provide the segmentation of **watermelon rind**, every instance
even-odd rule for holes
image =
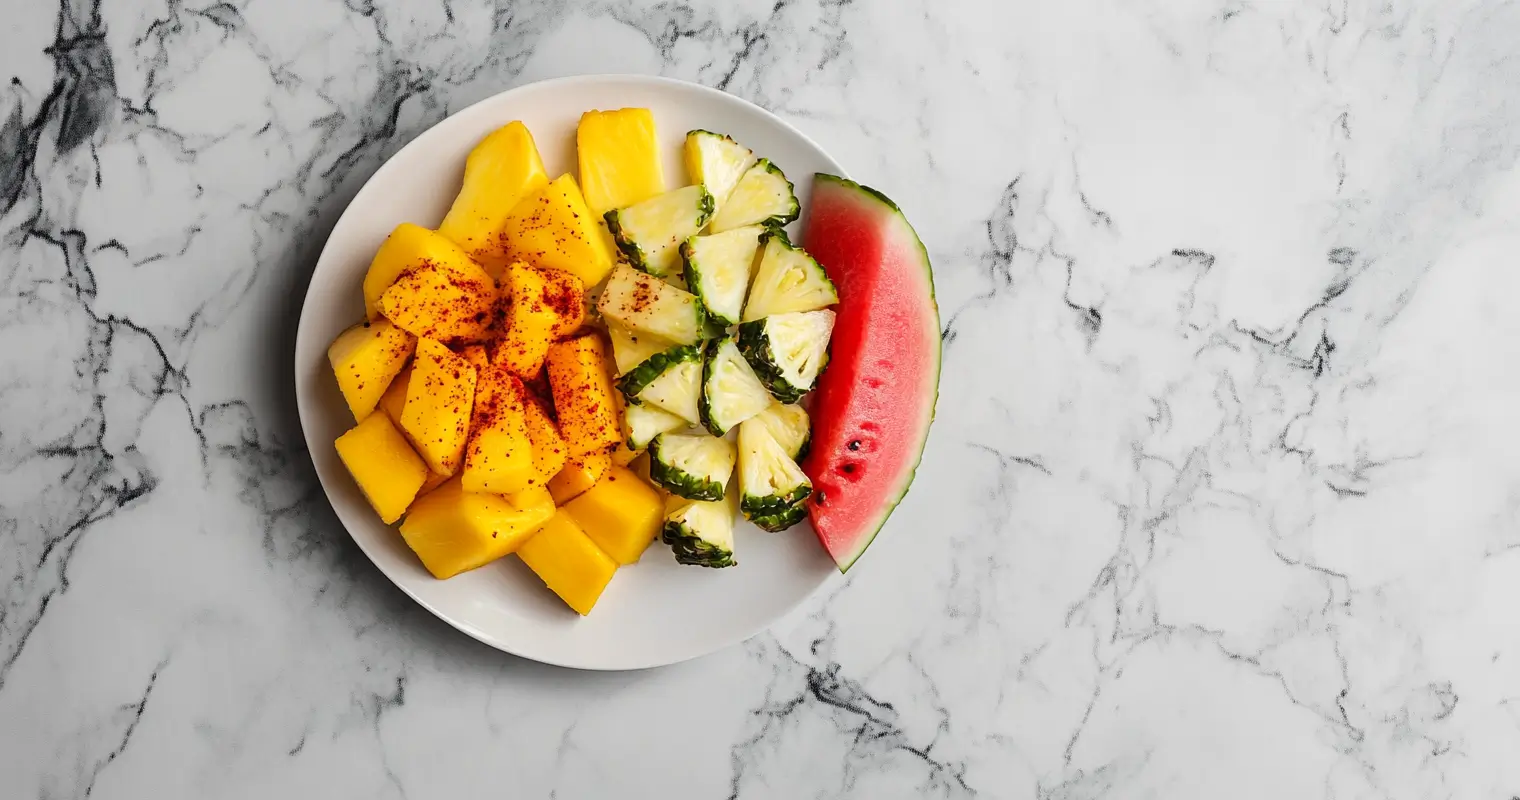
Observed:
[[[831,191],[843,191],[852,194],[856,203],[876,206],[884,228],[889,225],[899,226],[900,243],[916,248],[927,288],[926,307],[923,311],[930,319],[936,332],[931,362],[932,376],[926,376],[924,383],[929,389],[922,402],[929,406],[919,428],[913,461],[903,472],[898,488],[876,514],[869,528],[849,550],[832,554],[841,573],[847,572],[870,545],[909,490],[921,461],[937,406],[939,380],[942,367],[942,345],[938,335],[939,319],[931,262],[927,251],[916,231],[896,203],[879,191],[843,177],[817,172],[814,177],[813,205]]]

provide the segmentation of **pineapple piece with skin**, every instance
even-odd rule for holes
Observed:
[[[555,341],[572,333],[581,326],[585,309],[584,288],[579,278],[568,272],[544,269],[519,262],[509,266],[504,274],[506,294],[510,297],[510,305],[506,315],[506,329],[493,354],[496,361],[521,378],[530,379],[542,371],[549,347]]]
[[[454,478],[415,501],[400,528],[403,539],[435,577],[443,579],[477,568],[518,550],[527,541],[555,514],[555,507],[547,492],[540,490],[513,495],[467,492],[458,478]]]
[[[466,161],[461,189],[438,229],[438,233],[454,242],[496,279],[508,264],[506,248],[501,232],[505,219],[519,201],[548,184],[549,180],[532,135],[521,121],[513,121],[483,138],[471,151]]]
[[[395,228],[379,247],[368,269],[362,285],[367,317],[372,320],[381,316],[381,296],[403,275],[424,266],[433,266],[459,273],[466,278],[476,279],[484,273],[466,252],[444,235],[411,223],[402,223]]]
[[[426,466],[385,413],[371,413],[361,422],[336,440],[335,448],[340,458],[355,480],[362,493],[385,524],[391,524],[401,517],[425,483],[428,472]]]
[[[431,470],[439,474],[452,476],[459,468],[463,457],[476,388],[476,370],[464,357],[457,355],[436,340],[424,339],[418,342],[413,372],[409,382],[406,403],[402,413],[401,428]]]
[[[607,211],[636,204],[664,192],[664,179],[654,117],[648,108],[625,108],[611,111],[587,111],[582,115],[577,130],[577,149],[580,179],[588,208],[600,219]]]
[[[621,565],[636,563],[644,551],[660,532],[664,515],[664,502],[659,492],[628,468],[615,466],[595,486],[566,504],[565,509],[598,547]]]
[[[425,264],[400,276],[380,297],[381,312],[397,326],[418,337],[450,341],[478,341],[489,337],[496,310],[497,294],[495,283],[482,269],[472,264],[468,271]]]
[[[598,334],[586,334],[550,346],[547,362],[549,379],[562,434],[567,442],[570,458],[597,452],[606,452],[621,440],[617,411],[617,400],[610,375],[611,371],[605,343]]]
[[[513,208],[503,223],[502,235],[509,261],[524,261],[539,267],[569,272],[579,277],[584,286],[595,286],[604,279],[613,266],[613,253],[596,216],[592,215],[573,177],[566,173],[526,197]]]
[[[329,347],[328,356],[341,392],[356,421],[361,421],[373,411],[383,398],[388,387],[403,368],[416,346],[416,338],[383,318],[353,326],[339,335]]]
[[[617,563],[596,545],[565,510],[561,509],[534,535],[519,547],[517,555],[547,586],[575,611],[583,616],[589,614],[618,568]]]

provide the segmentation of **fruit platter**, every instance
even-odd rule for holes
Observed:
[[[324,485],[352,533],[351,516],[368,515],[355,537],[392,579],[432,609],[425,582],[481,584],[483,574],[533,602],[474,616],[513,616],[527,609],[562,626],[586,626],[622,601],[622,575],[658,568],[665,583],[691,583],[690,593],[714,593],[748,569],[775,571],[778,540],[816,589],[821,562],[849,571],[910,487],[932,421],[938,380],[939,326],[927,253],[896,203],[832,169],[801,172],[785,163],[787,147],[765,131],[692,125],[693,103],[671,112],[671,90],[727,105],[743,102],[683,84],[635,78],[657,101],[635,105],[639,92],[598,92],[621,79],[591,79],[586,106],[568,120],[563,92],[552,116],[526,102],[453,137],[469,146],[457,174],[429,182],[427,191],[450,198],[442,211],[402,213],[359,266],[360,245],[346,245],[347,269],[317,269],[298,337],[298,360],[324,346],[325,375],[298,362],[297,378],[303,425]],[[313,291],[331,296],[347,289],[356,315],[322,346],[308,326]],[[576,666],[639,666],[698,654],[687,652],[606,663],[526,654]],[[481,625],[439,613],[458,627],[513,652],[532,650],[482,633]],[[754,620],[725,626],[704,648],[753,632]],[[339,405],[347,417],[308,423],[308,405]],[[740,593],[766,590],[756,576],[736,581]],[[366,545],[389,535],[384,561]],[[416,563],[402,582],[387,564]],[[565,612],[544,613],[544,598],[553,598]],[[389,164],[370,183],[386,182]]]

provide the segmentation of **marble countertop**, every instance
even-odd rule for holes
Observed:
[[[1520,281],[1520,5],[1496,0],[1253,2],[790,0],[731,2],[396,0],[10,0],[0,37],[0,388],[0,796],[7,798],[1050,798],[1507,798],[1520,793],[1520,315],[1512,312]],[[653,72],[717,86],[785,116],[906,208],[933,256],[946,356],[937,423],[914,490],[849,581],[767,635],[689,664],[632,674],[579,674],[509,658],[458,634],[406,599],[356,550],[319,491],[295,419],[289,364],[300,297],[325,235],[357,188],[397,148],[452,111],[525,81],[581,72]]]

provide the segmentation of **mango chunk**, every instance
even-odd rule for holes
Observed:
[[[455,243],[493,277],[497,277],[508,263],[507,249],[501,233],[506,217],[523,198],[547,185],[549,180],[536,145],[527,127],[519,121],[514,121],[484,137],[472,150],[466,160],[461,189],[437,231]]]
[[[609,450],[622,439],[617,410],[617,400],[610,376],[611,367],[607,354],[607,346],[599,335],[588,334],[551,345],[548,353],[547,368],[554,404],[559,416],[560,430],[569,445],[569,456],[574,457]]]
[[[617,564],[591,540],[570,515],[560,510],[537,533],[519,547],[517,555],[537,576],[569,606],[583,616],[589,614],[618,568]]]
[[[627,207],[664,192],[664,179],[654,118],[648,108],[625,108],[611,111],[588,111],[583,114],[577,127],[577,146],[580,180],[588,208],[599,219],[609,210]]]
[[[393,423],[399,426],[406,401],[407,390],[413,370],[412,364],[408,364],[390,382],[378,403],[378,409],[390,417]]]
[[[525,198],[514,207],[503,223],[502,234],[510,260],[520,260],[547,269],[559,270],[575,274],[585,286],[594,286],[602,281],[612,268],[613,258],[609,243],[599,225],[598,218],[592,215],[573,177],[566,173]]]
[[[562,506],[572,499],[588,490],[605,476],[612,466],[612,457],[604,453],[593,453],[581,457],[577,460],[567,461],[560,471],[550,480],[547,486],[556,505]]]
[[[382,295],[380,301],[381,312],[397,326],[418,337],[451,341],[481,340],[488,337],[494,321],[497,299],[495,283],[482,269],[471,262],[467,271],[430,264],[424,264],[400,276]]]
[[[584,288],[579,278],[568,272],[544,269],[519,262],[509,266],[504,274],[505,292],[510,298],[510,307],[507,313],[506,330],[493,355],[512,372],[525,379],[538,375],[542,371],[549,347],[556,340],[570,334],[580,327],[585,311]]]
[[[368,501],[387,525],[399,519],[416,497],[426,478],[427,468],[386,414],[371,413],[355,427],[342,435],[335,442],[335,449]]]
[[[471,276],[481,273],[480,269],[461,248],[440,233],[411,223],[399,224],[377,250],[363,282],[363,290],[367,317],[372,320],[381,315],[380,300],[385,291],[402,275],[425,265],[431,265],[458,272],[462,275]]]
[[[422,338],[418,343],[400,426],[431,471],[451,477],[460,467],[473,406],[476,383],[476,371],[468,361],[435,340]]]
[[[445,579],[465,571],[477,568],[515,551],[554,515],[555,507],[546,492],[534,495],[538,502],[515,506],[511,498],[496,494],[466,492],[457,478],[448,481],[415,502],[399,528],[404,540],[435,578]]]
[[[479,374],[468,443],[465,452],[462,478],[465,491],[506,494],[524,490],[538,483],[533,457],[532,441],[528,430],[526,405],[530,402],[520,381],[498,365],[487,364]]]
[[[526,412],[525,417],[529,438],[532,444],[532,455],[535,474],[534,485],[544,487],[562,469],[569,457],[568,444],[556,425],[542,405],[531,396],[525,396],[524,407]]]
[[[626,565],[635,563],[661,530],[665,505],[659,493],[628,468],[613,466],[605,477],[589,490],[567,503],[565,509],[592,540],[618,563]]]
[[[401,371],[416,346],[416,338],[383,319],[354,325],[338,336],[329,347],[328,356],[341,392],[356,420],[362,420],[374,410],[397,374]]]

